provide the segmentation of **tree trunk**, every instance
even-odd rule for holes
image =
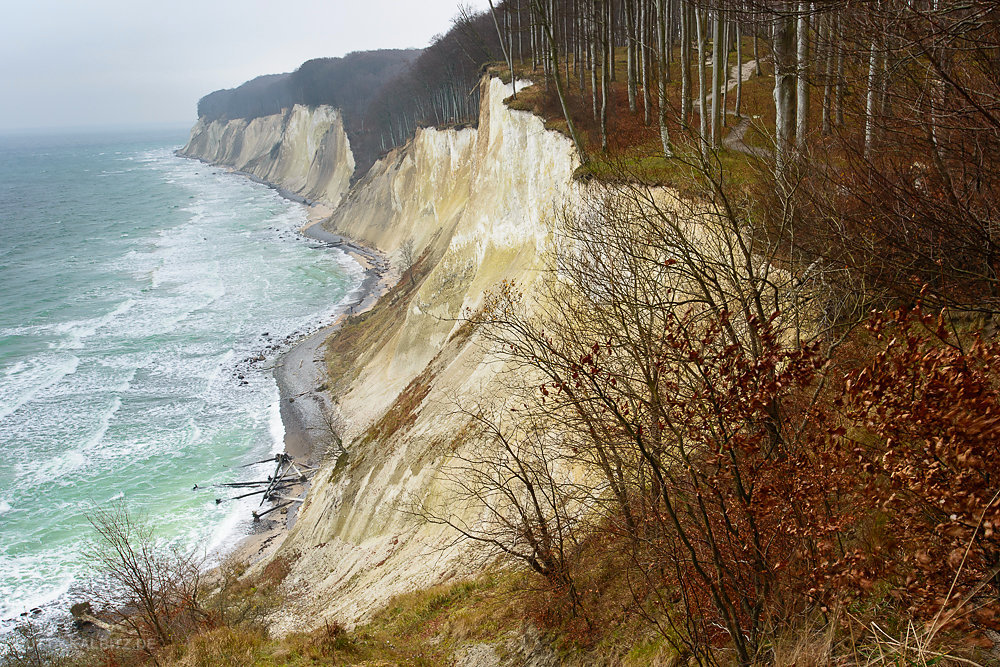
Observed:
[[[593,102],[594,110],[594,120],[598,119],[597,100],[597,57],[599,50],[597,47],[598,42],[597,27],[597,14],[598,10],[597,5],[598,0],[590,0],[590,95]]]
[[[588,58],[587,54],[589,41],[585,39],[586,33],[586,22],[585,11],[578,11],[577,6],[575,6],[577,24],[576,25],[577,34],[576,35],[578,70],[578,85],[581,98],[585,95],[585,73],[588,63]]]
[[[523,67],[524,63],[523,42],[523,36],[522,13],[521,0],[517,0],[517,20],[518,42],[518,56],[519,64]]]
[[[729,55],[731,35],[731,25],[728,20],[724,22],[723,35],[723,39],[724,45],[722,61],[723,61],[723,82],[721,88],[721,95],[722,99],[721,106],[721,127],[727,127],[728,92],[730,74]]]
[[[797,101],[796,110],[796,146],[800,149],[804,148],[808,133],[809,126],[810,94],[809,76],[810,26],[810,3],[803,1],[798,3],[797,40],[797,59],[796,82]]]
[[[547,11],[544,0],[533,0],[536,11],[549,46],[549,56],[552,62],[552,73],[557,94],[567,126],[568,131],[584,164],[588,161],[587,154],[568,109],[562,80],[558,65],[558,46],[553,34],[551,18]]]
[[[671,82],[670,65],[673,59],[674,14],[675,3],[680,4],[675,0],[668,0],[666,7],[667,16],[666,17],[666,80]]]
[[[533,72],[537,70],[538,64],[536,37],[536,28],[534,14],[529,4],[529,19],[530,45],[532,69]]]
[[[681,126],[686,131],[689,127],[692,103],[690,31],[690,8],[685,0],[681,0],[681,110]]]
[[[610,91],[611,74],[609,70],[613,69],[613,59],[610,17],[611,7],[609,2],[607,6],[601,6],[603,24],[601,28],[602,65],[601,88],[600,129],[602,151],[606,152],[608,148],[607,126],[608,116],[608,95]]]
[[[636,28],[635,12],[633,5],[635,0],[625,0],[624,6],[627,38],[627,93],[630,112],[634,114],[637,109],[636,99],[637,75],[636,47],[637,41],[635,36]]]
[[[887,37],[883,39],[882,46],[879,93],[879,113],[882,118],[888,118],[890,111],[890,99],[889,90],[890,80],[889,76],[890,64],[890,60],[892,52],[892,45],[889,41],[892,37]]]
[[[615,47],[615,0],[603,0],[606,4],[606,17],[607,25],[606,32],[607,48],[610,55],[609,60],[610,66],[609,71],[610,73],[609,82],[614,82],[618,79],[615,69],[614,51]]]
[[[564,60],[565,76],[567,83],[572,80],[570,68],[570,55],[571,51],[570,44],[570,36],[568,19],[564,14],[563,19],[563,39],[565,56]]]
[[[707,155],[709,129],[708,124],[708,115],[706,111],[707,100],[706,89],[705,56],[705,31],[703,11],[700,7],[694,6],[696,29],[696,35],[698,59],[699,101],[699,114],[700,144],[702,153]]]
[[[657,0],[657,18],[656,22],[657,30],[658,58],[658,77],[659,111],[658,115],[661,144],[664,156],[671,157],[673,153],[669,135],[668,120],[667,77],[668,65],[666,55],[667,50],[666,29],[666,5],[668,0]]]
[[[720,10],[716,10],[713,23],[712,74],[711,128],[711,148],[717,148],[721,141],[721,96],[723,85],[724,53],[726,48],[724,43],[722,14]]]
[[[735,114],[736,118],[741,118],[742,84],[742,57],[741,42],[742,38],[740,21],[738,19],[735,24],[736,46],[736,65],[737,69],[736,78],[736,91]]]
[[[511,77],[511,83],[513,92],[513,96],[516,100],[516,77],[513,66],[513,61],[507,46],[505,37],[498,21],[494,5],[493,0],[489,0],[489,4],[490,10],[497,33],[504,58],[507,63]]]
[[[876,45],[877,40],[873,38],[869,51],[868,64],[867,89],[865,123],[864,156],[868,158],[873,145],[874,131],[874,114],[876,109],[878,60],[878,53]]]
[[[844,51],[841,32],[842,28],[842,14],[838,13],[836,21],[836,28],[835,45],[836,51],[836,86],[835,97],[836,107],[835,122],[837,126],[842,126],[844,122],[844,96],[845,92],[844,87]]]
[[[831,113],[833,101],[834,50],[833,41],[833,27],[834,19],[833,15],[828,13],[824,18],[823,31],[824,37],[821,42],[825,49],[824,89],[822,107],[821,132],[823,136],[828,136],[832,133],[831,118]]]
[[[640,0],[640,31],[641,39],[639,47],[643,94],[644,123],[647,127],[650,123],[650,113],[649,72],[650,67],[649,58],[649,49],[647,41],[649,19],[648,0]]]
[[[762,71],[760,66],[759,43],[759,35],[758,37],[759,28],[754,22],[753,43],[753,55],[755,63],[755,67],[754,76],[762,76]]]
[[[790,3],[785,2],[784,10],[774,17],[772,47],[775,72],[773,93],[776,115],[776,160],[779,173],[783,172],[787,164],[787,159],[795,128],[794,106],[795,100],[795,23],[790,11]]]

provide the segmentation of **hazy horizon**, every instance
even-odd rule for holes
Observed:
[[[277,12],[263,0],[201,2],[182,0],[168,5],[101,0],[78,6],[42,0],[10,7],[0,28],[0,82],[6,91],[0,104],[0,134],[46,133],[188,127],[195,121],[197,99],[214,90],[232,88],[259,75],[290,72],[311,58],[342,56],[353,51],[394,48],[424,48],[434,36],[448,31],[460,0],[429,0],[419,3],[378,0],[354,3],[343,0],[289,0]],[[486,8],[485,0],[470,2],[474,9]]]
[[[195,119],[187,120],[161,122],[156,120],[145,122],[139,121],[134,123],[124,122],[113,124],[68,125],[33,126],[13,127],[0,127],[0,137],[13,138],[22,136],[57,137],[63,135],[80,136],[110,134],[117,135],[132,132],[179,132],[188,133]]]

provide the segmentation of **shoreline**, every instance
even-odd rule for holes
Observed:
[[[321,203],[304,201],[271,184],[263,183],[273,188],[284,197],[307,207],[308,223],[296,231],[305,237],[317,241],[327,247],[340,249],[358,263],[363,272],[361,282],[351,293],[333,322],[298,340],[274,362],[273,372],[279,391],[279,409],[284,431],[283,452],[298,462],[313,467],[320,466],[329,446],[331,398],[327,390],[327,370],[323,351],[326,340],[340,328],[347,317],[366,312],[392,287],[394,274],[387,257],[382,253],[343,236],[325,230],[321,224],[332,215],[333,208]],[[285,510],[281,510],[255,524],[252,532],[241,537],[223,553],[223,558],[239,560],[251,566],[273,555],[281,545],[295,522],[301,502],[296,502]],[[290,489],[288,496],[305,499],[311,484],[307,481]],[[246,175],[236,169],[231,172]]]
[[[313,332],[301,336],[270,359],[273,375],[279,388],[279,410],[284,433],[282,451],[300,463],[315,467],[325,458],[328,429],[322,415],[333,405],[333,398],[326,390],[327,374],[324,356],[324,342],[338,330],[349,316],[369,311],[392,285],[397,277],[387,255],[358,241],[323,230],[322,223],[330,218],[334,209],[330,205],[305,199],[244,172],[172,151],[175,156],[240,175],[272,189],[284,199],[304,207],[307,219],[305,223],[291,229],[327,251],[334,247],[351,257],[360,267],[360,279],[336,306],[332,321]],[[250,526],[247,532],[236,529],[206,555],[215,564],[207,566],[204,574],[211,578],[218,572],[219,564],[232,559],[250,566],[274,554],[283,542],[294,522],[301,501],[286,509],[276,511]],[[69,604],[89,599],[87,593],[75,585],[72,589],[64,589],[51,599],[31,603],[36,605],[22,613],[0,618],[0,638],[6,636],[7,627],[13,628],[23,622],[42,622],[48,633],[54,627],[56,636],[76,637],[79,630],[69,612]],[[287,490],[290,497],[305,498],[311,482],[307,481]],[[265,504],[261,510],[271,508],[280,501]]]
[[[176,156],[239,175],[273,190],[283,198],[306,207],[307,223],[296,231],[305,237],[342,250],[359,264],[363,272],[361,283],[352,292],[351,299],[331,323],[299,339],[275,360],[273,374],[279,389],[279,410],[284,432],[283,452],[299,462],[311,466],[319,464],[325,451],[324,435],[329,433],[329,423],[325,416],[331,408],[330,396],[320,388],[326,386],[327,372],[321,349],[327,338],[337,331],[348,316],[367,312],[391,288],[396,276],[387,256],[354,240],[323,229],[322,223],[332,215],[335,206],[309,199],[232,166],[210,162],[198,156],[185,154],[183,148],[173,151]],[[293,526],[302,502],[296,502],[286,509],[277,511],[253,524],[250,533],[237,537],[232,544],[218,552],[220,560],[235,559],[251,566],[274,555]],[[311,485],[306,481],[287,490],[289,497],[305,499]]]

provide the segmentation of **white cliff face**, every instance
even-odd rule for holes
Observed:
[[[574,198],[573,172],[579,163],[570,139],[544,128],[542,120],[526,112],[509,110],[502,102],[512,91],[495,78],[483,82],[480,123],[478,130],[421,130],[410,144],[384,157],[350,192],[327,225],[335,231],[368,242],[391,254],[412,239],[417,255],[426,251],[436,264],[411,301],[398,308],[399,317],[377,348],[360,354],[349,384],[338,388],[336,398],[347,427],[348,458],[319,472],[283,550],[299,553],[289,584],[309,590],[276,621],[276,632],[335,619],[348,625],[364,619],[395,595],[471,572],[467,546],[455,546],[451,529],[425,523],[410,511],[418,504],[443,497],[449,461],[484,444],[458,438],[466,420],[456,413],[456,399],[475,401],[503,391],[496,375],[503,365],[473,337],[457,335],[463,309],[475,307],[503,279],[513,280],[529,289],[540,277],[560,209]],[[405,427],[373,438],[370,427],[406,401],[412,418]]]
[[[296,105],[283,113],[249,120],[243,119],[205,121],[201,118],[192,130],[188,144],[180,151],[181,155],[197,158],[216,164],[232,167],[307,200],[336,205],[348,189],[355,164],[340,112],[329,106],[309,107]]]
[[[425,248],[436,234],[444,234],[450,237],[468,205],[477,132],[472,129],[439,131],[432,128],[419,130],[411,142],[376,162],[365,177],[352,189],[327,225],[339,233],[391,254],[408,241],[412,240],[418,253]]]
[[[477,307],[484,293],[505,278],[523,283],[535,280],[557,216],[575,190],[571,177],[579,162],[569,138],[545,129],[542,120],[528,112],[509,110],[504,103],[512,89],[497,79],[484,79],[479,130],[419,130],[413,141],[375,164],[367,176],[355,186],[327,224],[332,230],[392,254],[407,241],[413,241],[416,255],[425,251],[441,257],[408,310],[396,349],[360,371],[371,376],[370,381],[357,381],[349,394],[338,397],[350,415],[350,427],[360,429],[382,412],[441,349],[447,337],[457,328],[464,309]],[[519,89],[530,83],[519,81]]]
[[[490,248],[508,248],[533,245],[537,252],[542,252],[552,229],[553,218],[559,207],[566,202],[573,172],[580,162],[568,138],[556,132],[546,130],[541,119],[527,112],[509,110],[503,102],[514,90],[497,79],[489,79],[489,91],[483,91],[478,140],[475,180],[468,214],[452,243],[456,246],[474,244],[480,262]],[[519,81],[518,90],[531,83]]]

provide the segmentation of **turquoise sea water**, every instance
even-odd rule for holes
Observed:
[[[178,133],[0,138],[0,628],[39,605],[44,618],[63,611],[89,570],[81,553],[92,533],[85,515],[92,507],[119,500],[154,518],[158,536],[212,554],[247,530],[250,502],[215,504],[219,491],[192,491],[192,486],[254,477],[263,471],[235,468],[280,450],[283,433],[278,415],[278,391],[267,362],[246,371],[244,359],[264,353],[274,360],[269,344],[316,328],[331,319],[360,278],[358,266],[339,251],[319,247],[293,232],[306,221],[304,208],[245,178],[171,154],[185,139]]]

